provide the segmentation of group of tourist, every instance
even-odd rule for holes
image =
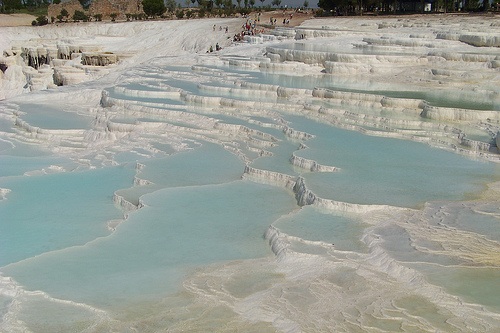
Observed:
[[[222,47],[220,47],[219,43],[216,43],[215,48],[211,45],[207,51],[207,53],[211,53],[215,51],[218,51],[222,49]],[[230,27],[226,26],[225,27],[219,26],[218,30],[220,31],[224,31],[224,33],[228,33],[229,28]],[[215,31],[217,30],[217,26],[215,23],[213,26],[213,31]],[[228,39],[230,38],[229,36]]]
[[[288,25],[293,17],[293,13],[290,13],[289,18],[284,17],[283,20],[283,25]],[[276,24],[277,26],[277,19],[272,17],[270,17],[270,24],[275,26]],[[283,11],[283,16],[287,15],[286,14],[286,11]]]
[[[249,15],[242,16],[247,20],[242,26],[241,32],[234,35],[233,40],[236,42],[243,41],[245,36],[254,36],[265,32],[265,28],[257,29],[257,25],[260,21],[261,17],[261,13],[259,11],[252,20]],[[289,25],[290,21],[293,17],[293,13],[290,13],[288,17],[286,17],[286,10],[282,12],[284,17],[283,20],[283,25]],[[277,26],[277,17],[270,17],[269,21],[271,26]],[[224,29],[227,34],[228,31],[228,27],[223,28],[220,25],[219,30],[223,30]],[[214,25],[213,28],[214,32],[216,29],[216,25]],[[206,52],[213,52],[213,49],[208,51]]]
[[[227,32],[228,34],[228,26],[225,26],[224,28],[221,26],[219,26],[219,31],[220,31],[224,30],[226,34]],[[216,24],[214,24],[213,27],[213,31],[216,31]]]
[[[214,52],[214,49],[212,45],[210,45],[209,50],[208,48],[207,53],[211,53]],[[216,51],[218,51],[222,49],[222,47],[220,47],[219,43],[216,43],[215,50]]]
[[[242,25],[242,31],[239,33],[234,35],[233,41],[242,41],[244,38],[244,36],[252,36],[257,35],[264,32],[266,30],[264,29],[256,29],[256,26],[259,21],[260,23],[260,18],[261,12],[257,14],[254,19],[250,19],[247,15],[246,19],[247,18],[246,22]]]

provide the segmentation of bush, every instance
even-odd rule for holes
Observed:
[[[41,15],[36,18],[37,25],[41,26],[46,25],[49,23],[48,19],[45,15]]]
[[[35,21],[34,19],[31,23],[32,26],[41,26],[49,24],[47,16],[41,15],[37,17]]]
[[[85,10],[87,10],[89,7],[91,3],[91,1],[89,0],[79,0],[80,3]]]
[[[165,4],[164,4],[163,0],[142,0],[143,10],[147,16],[148,17],[152,17],[161,16],[166,10]]]
[[[175,10],[177,6],[177,4],[175,0],[167,0],[165,6],[166,10],[173,13]]]
[[[63,20],[64,19],[66,21],[69,15],[68,11],[64,8],[63,8],[60,13],[61,14],[57,16],[57,17],[61,23]]]
[[[325,11],[322,9],[317,9],[315,12],[315,16],[320,17],[324,16]]]
[[[182,10],[177,10],[175,15],[177,15],[175,16],[179,19],[182,19],[184,16],[184,11]]]
[[[73,15],[72,17],[73,21],[78,22],[76,21],[81,21],[86,22],[90,19],[89,18],[84,12],[76,10]]]
[[[248,15],[252,12],[250,8],[241,8],[238,10],[241,15],[243,16]]]
[[[226,17],[230,17],[233,13],[234,12],[233,8],[229,7],[225,7],[227,8],[224,8],[223,12]]]

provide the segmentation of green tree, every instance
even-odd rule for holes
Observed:
[[[273,0],[272,3],[273,6],[279,7],[281,4],[281,0]]]
[[[168,11],[173,13],[176,10],[177,4],[175,0],[167,0],[166,3],[166,10],[168,10]],[[163,14],[162,12],[160,15]]]
[[[164,4],[163,0],[143,0],[142,3],[144,12],[148,17],[152,17],[161,16],[166,10],[165,4]]]
[[[2,3],[3,3],[2,7],[2,11],[5,12],[9,13],[15,11],[15,10],[19,10],[23,7],[22,6],[21,0],[3,0]]]
[[[183,19],[184,15],[184,11],[182,10],[177,10],[175,15],[177,15],[175,16],[179,19]]]
[[[483,11],[487,11],[485,12],[489,11],[490,7],[491,7],[490,4],[489,0],[483,0]]]
[[[60,17],[61,15],[62,19],[67,20],[67,19],[69,16],[69,15],[68,11],[64,8],[63,8],[60,13]]]
[[[61,0],[53,0],[53,2],[51,3],[56,4],[60,4]]]
[[[76,10],[73,15],[72,18],[74,22],[81,21],[86,22],[88,21],[88,17],[84,12]]]
[[[223,8],[224,6],[223,12],[224,16],[228,17],[232,15],[234,10],[234,6],[232,0],[223,0]]]
[[[46,25],[49,23],[47,16],[43,15],[41,15],[36,18],[37,25],[41,26]]]
[[[110,16],[112,22],[115,22],[116,18],[118,15],[117,13],[111,13]]]
[[[50,22],[49,21],[46,15],[41,15],[37,17],[35,21],[34,19],[31,24],[33,25],[31,26],[41,26],[46,25]]]
[[[305,0],[303,4],[303,7],[307,9],[309,6],[309,2],[306,0]]]
[[[90,0],[79,0],[80,3],[84,9],[88,9],[92,1]]]
[[[326,12],[330,13],[334,10],[338,10],[346,14],[348,9],[352,2],[352,0],[319,0],[317,5]],[[388,1],[392,2],[395,0],[382,0],[384,1]]]
[[[198,4],[198,6],[200,9],[204,9],[205,13],[205,17],[206,15],[207,17],[212,10],[214,3],[214,1],[212,0],[197,0]]]
[[[29,9],[27,10],[33,10],[36,6],[37,8],[37,5],[35,1],[36,0],[24,0],[23,3],[24,7],[27,8]]]

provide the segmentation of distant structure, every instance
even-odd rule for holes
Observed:
[[[48,18],[52,17],[56,18],[60,14],[62,9],[66,9],[69,14],[70,19],[76,11],[80,11],[91,17],[98,14],[101,14],[103,20],[111,19],[111,14],[116,14],[116,19],[125,19],[127,14],[140,14],[144,13],[143,10],[142,1],[138,0],[94,0],[86,11],[78,0],[71,0],[66,2],[62,2],[58,4],[50,4],[48,8]]]

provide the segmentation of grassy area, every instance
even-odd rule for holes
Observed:
[[[32,15],[37,17],[40,16],[47,16],[48,12],[48,6],[42,6],[38,7],[32,7],[28,8],[28,7],[17,10],[12,13],[15,13],[27,14]]]

